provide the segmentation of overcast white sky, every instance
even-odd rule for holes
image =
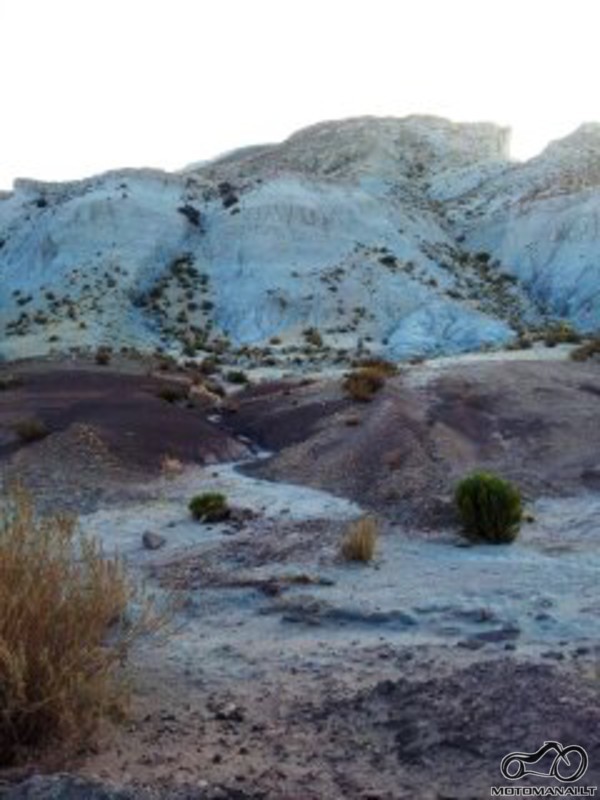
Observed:
[[[489,120],[513,127],[513,154],[523,158],[538,152],[549,140],[568,133],[583,121],[600,120],[599,57],[600,0],[0,0],[0,188],[8,188],[16,176],[28,176],[51,180],[80,177],[114,167],[147,165],[174,169],[240,145],[281,139],[296,129],[319,120],[366,114],[399,115],[431,112],[460,121]]]

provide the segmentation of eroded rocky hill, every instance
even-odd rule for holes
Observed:
[[[508,131],[489,124],[456,124],[430,117],[401,118],[365,118],[320,124],[296,133],[281,144],[246,148],[173,174],[152,170],[122,170],[76,182],[52,185],[24,179],[0,199],[0,354],[9,358],[104,345],[200,355],[215,345],[245,354],[251,348],[291,363],[306,357],[327,359],[362,347],[394,357],[465,351],[510,342],[520,330],[564,318],[585,332],[600,328],[600,126],[586,125],[523,165],[508,157]]]

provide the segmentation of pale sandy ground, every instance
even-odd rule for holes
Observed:
[[[173,595],[180,605],[168,636],[143,641],[133,653],[129,667],[135,687],[131,719],[125,727],[105,731],[96,752],[76,760],[70,770],[108,785],[129,787],[126,797],[213,800],[394,800],[401,798],[485,798],[501,780],[498,763],[509,750],[536,750],[546,738],[585,746],[591,756],[586,785],[600,780],[599,712],[600,558],[600,495],[591,491],[536,499],[527,509],[534,516],[511,547],[468,546],[450,526],[431,531],[382,520],[376,560],[370,566],[351,566],[339,560],[339,542],[349,521],[364,513],[359,504],[317,489],[253,477],[230,465],[187,468],[182,475],[116,491],[111,502],[80,518],[83,529],[100,537],[107,552],[120,551],[135,581],[143,581],[158,603]],[[191,496],[200,491],[223,491],[237,510],[236,521],[210,526],[193,521],[186,507]],[[500,353],[442,360],[409,369],[415,388],[427,387],[431,378],[462,364],[468,372],[497,359]],[[108,800],[119,795],[64,784],[55,794],[43,783],[37,793],[6,795],[20,799],[53,797],[59,800]],[[142,535],[148,530],[165,537],[165,545],[154,552],[142,548]],[[567,351],[557,348],[536,353],[534,359],[564,359]],[[509,354],[518,361],[534,357],[532,350]]]
[[[388,752],[386,725],[372,727],[374,711],[363,718],[356,698],[362,691],[374,703],[383,680],[439,681],[423,691],[423,721],[426,725],[428,693],[444,693],[444,677],[465,669],[465,691],[483,696],[494,687],[478,685],[469,665],[497,664],[491,680],[510,694],[511,674],[521,666],[525,684],[532,669],[552,669],[542,697],[537,700],[534,730],[551,714],[544,701],[564,675],[581,682],[588,707],[598,679],[600,540],[600,496],[591,494],[564,499],[540,499],[531,509],[536,521],[526,525],[518,542],[510,547],[466,546],[451,529],[434,538],[414,530],[385,525],[373,566],[349,566],[339,561],[337,551],[343,525],[361,512],[356,505],[323,492],[248,478],[229,465],[210,469],[191,469],[179,478],[144,487],[150,499],[100,511],[81,520],[86,529],[100,535],[109,549],[117,545],[137,576],[155,567],[148,588],[155,588],[159,579],[178,587],[186,601],[175,630],[160,647],[150,641],[136,652],[132,666],[139,686],[133,725],[83,765],[83,773],[124,783],[193,787],[236,786],[274,798],[484,797],[485,787],[499,778],[493,755],[471,759],[463,786],[456,785],[460,771],[447,757],[422,767],[423,784],[405,764],[375,755]],[[235,505],[254,510],[258,516],[236,531],[228,524],[208,526],[191,521],[186,509],[188,497],[200,490],[224,490]],[[326,585],[286,585],[274,596],[260,588],[296,574],[326,581]],[[141,536],[146,529],[165,535],[166,547],[153,553],[141,549]],[[496,727],[499,750],[514,722],[502,718],[500,708]],[[403,725],[420,725],[412,706]],[[531,729],[515,734],[515,747],[531,743],[520,740]],[[444,703],[450,707],[459,699],[450,689]],[[573,719],[581,712],[566,706]]]

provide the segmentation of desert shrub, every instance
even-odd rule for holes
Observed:
[[[14,425],[14,429],[17,435],[22,442],[27,443],[42,439],[49,435],[50,431],[44,422],[40,419],[36,417],[29,417],[18,420]]]
[[[475,472],[458,483],[455,492],[455,501],[463,526],[465,534],[470,538],[496,543],[507,543],[513,541],[518,533],[523,514],[521,492],[511,483],[493,474],[484,472]]]
[[[313,327],[309,327],[303,331],[303,335],[307,343],[312,346],[318,348],[323,346],[323,340],[322,336],[318,330]]]
[[[159,388],[156,395],[161,399],[169,403],[174,403],[184,401],[187,397],[187,391],[182,387],[174,385],[164,385]]]
[[[580,343],[582,338],[580,334],[574,329],[570,323],[563,321],[550,326],[545,330],[544,342],[547,347],[553,347],[560,344],[576,344]]]
[[[533,345],[533,341],[531,336],[526,333],[520,333],[515,342],[515,349],[531,349]]]
[[[0,391],[7,391],[21,387],[23,382],[21,378],[12,374],[0,375]]]
[[[578,362],[582,362],[595,357],[600,358],[600,336],[597,337],[574,349],[570,354],[571,359]]]
[[[385,377],[378,368],[368,367],[364,367],[350,373],[346,378],[344,382],[344,388],[353,399],[360,402],[368,402],[372,400],[374,396],[385,384]]]
[[[222,521],[228,518],[230,514],[230,510],[227,503],[227,499],[224,494],[215,492],[207,492],[193,497],[189,504],[189,509],[194,519],[206,522],[217,522]]]
[[[106,366],[110,364],[111,358],[111,352],[110,348],[102,346],[97,349],[95,355],[95,363],[101,366]]]
[[[184,466],[182,462],[179,458],[173,456],[165,455],[161,461],[161,473],[164,477],[171,478],[175,478],[184,472]]]
[[[163,372],[167,372],[175,370],[177,367],[177,362],[175,358],[169,355],[166,355],[159,353],[156,354],[157,360],[156,367],[158,371]]]
[[[104,558],[96,542],[80,533],[74,519],[65,515],[37,516],[30,496],[19,486],[0,499],[0,766],[10,764],[49,744],[76,737],[78,747],[85,743],[101,718],[119,710],[126,696],[117,669],[133,640],[135,625],[126,629],[122,619],[132,593],[119,560]]]
[[[396,364],[385,359],[374,357],[371,357],[362,359],[354,364],[352,365],[361,369],[369,369],[373,374],[378,373],[382,378],[389,377],[396,375],[398,371]]]
[[[200,372],[205,375],[211,375],[216,374],[219,370],[219,359],[214,356],[210,356],[203,359],[199,366]]]
[[[183,346],[182,351],[182,355],[187,358],[194,358],[197,352],[197,348],[195,343],[190,342],[186,342]]]
[[[368,563],[374,556],[378,535],[378,525],[375,519],[371,517],[364,517],[351,523],[342,540],[340,551],[343,558],[348,561]]]
[[[230,370],[226,375],[226,379],[231,383],[242,385],[247,384],[249,379],[245,372],[238,370]]]

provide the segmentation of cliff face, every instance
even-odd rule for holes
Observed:
[[[298,344],[309,327],[318,329],[326,347],[353,349],[358,343],[395,357],[438,352],[456,352],[509,341],[517,327],[539,322],[546,316],[567,318],[584,330],[600,327],[599,126],[585,126],[525,164],[516,164],[507,157],[508,131],[488,124],[459,125],[435,118],[411,117],[404,119],[365,118],[319,124],[298,132],[281,144],[247,148],[172,175],[154,170],[124,170],[65,185],[18,181],[12,194],[0,200],[0,352],[10,357],[102,343],[193,352],[213,337],[227,335],[234,346],[262,344],[277,336],[286,344]]]

